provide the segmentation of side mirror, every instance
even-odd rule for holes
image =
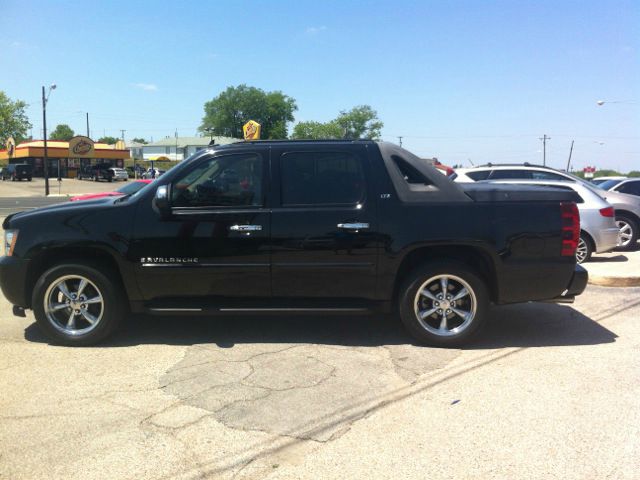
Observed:
[[[169,190],[168,185],[160,185],[156,190],[154,198],[152,202],[153,208],[159,213],[161,217],[165,218],[169,216],[171,212],[169,201]]]

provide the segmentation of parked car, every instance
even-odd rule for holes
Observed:
[[[576,260],[579,264],[589,260],[593,253],[603,253],[613,250],[618,244],[620,231],[614,219],[614,208],[591,189],[579,182],[542,180],[496,180],[487,182],[492,183],[530,185],[535,185],[551,187],[575,191],[581,199],[577,204],[580,215],[580,238],[576,253]]]
[[[32,166],[28,164],[9,164],[3,168],[1,173],[3,181],[9,179],[12,181],[18,181],[26,179],[28,181],[32,181]]]
[[[526,180],[566,180],[583,184],[599,195],[614,207],[616,223],[620,229],[620,234],[618,247],[623,250],[628,250],[636,248],[640,232],[640,198],[635,196],[613,191],[607,191],[597,187],[590,182],[566,172],[553,169],[549,167],[525,163],[517,165],[513,164],[495,165],[489,164],[477,167],[457,169],[455,174],[449,178],[462,183],[483,180],[513,179]]]
[[[115,191],[79,195],[70,198],[71,201],[94,200],[109,197],[128,195],[132,195],[136,193],[147,185],[153,181],[151,180],[146,180],[142,179],[140,180],[136,180],[115,190]]]
[[[623,193],[636,196],[640,196],[640,178],[627,178],[620,180],[608,180],[599,184],[598,187],[604,190],[615,192]]]
[[[628,177],[624,176],[603,176],[601,177],[597,177],[590,180],[591,183],[595,185],[600,186],[601,184],[610,180],[616,180],[620,181],[625,179]]]
[[[120,180],[127,181],[129,176],[125,169],[114,167],[110,164],[105,163],[101,164],[87,166],[80,171],[77,176],[78,179],[89,179],[95,181],[105,180],[109,182]]]
[[[69,202],[9,215],[4,222],[6,255],[0,258],[0,287],[18,315],[32,308],[39,327],[55,342],[71,345],[91,345],[108,337],[128,311],[173,315],[271,313],[355,314],[375,311],[398,312],[401,322],[418,341],[443,346],[461,345],[477,333],[489,314],[489,304],[541,301],[570,302],[587,287],[587,273],[574,259],[580,231],[576,192],[553,188],[487,184],[456,184],[414,155],[396,145],[380,141],[247,141],[205,149],[191,156],[134,196],[91,202]]]

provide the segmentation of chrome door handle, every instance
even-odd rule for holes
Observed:
[[[340,223],[336,226],[341,229],[357,231],[357,230],[368,229],[369,227],[369,223]]]
[[[234,231],[246,232],[255,231],[259,231],[263,230],[261,225],[233,225],[229,227],[229,230]]]

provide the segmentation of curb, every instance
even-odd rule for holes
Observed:
[[[588,282],[589,284],[608,287],[635,287],[640,286],[640,277],[636,276],[624,277],[611,277],[605,276],[589,275]]]

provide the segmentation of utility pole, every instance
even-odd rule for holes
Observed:
[[[175,161],[179,160],[178,159],[178,134],[177,129],[176,127],[175,134]]]
[[[86,123],[87,137],[91,138],[90,137],[89,120],[89,114],[90,113],[86,112]]]
[[[567,167],[566,171],[569,172],[570,172],[570,165],[572,154],[572,152],[574,144],[574,140],[572,140],[569,156],[567,164]]]
[[[125,139],[124,135],[125,135],[126,130],[122,129],[120,130],[121,132],[121,138],[124,144]]]
[[[398,136],[399,142],[399,146],[402,147],[402,140],[403,136]]]
[[[546,141],[552,139],[545,134],[542,136],[544,137],[538,138],[543,141],[543,166],[546,166]]]

